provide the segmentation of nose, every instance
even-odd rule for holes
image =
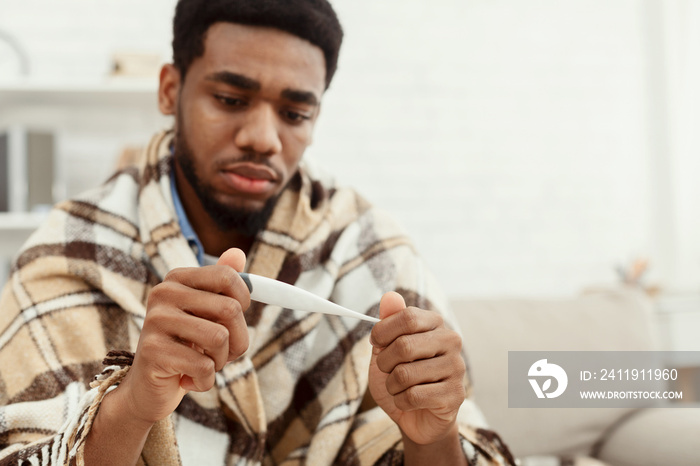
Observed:
[[[282,146],[278,131],[276,113],[275,109],[271,105],[261,104],[248,110],[244,116],[243,122],[235,137],[235,142],[237,146],[243,150],[252,152],[263,155],[272,155],[281,152]]]

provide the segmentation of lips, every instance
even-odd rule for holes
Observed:
[[[249,163],[240,163],[224,168],[222,172],[229,185],[238,192],[254,194],[263,194],[274,189],[278,177],[275,171],[264,165]]]
[[[270,168],[264,165],[249,163],[241,163],[226,168],[224,171],[231,173],[234,173],[240,176],[255,180],[262,180],[275,181],[277,177],[276,173]]]

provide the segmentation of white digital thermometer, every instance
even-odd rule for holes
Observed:
[[[262,303],[279,306],[290,309],[308,312],[313,312],[355,318],[375,323],[379,322],[379,319],[345,308],[302,289],[280,281],[257,275],[246,273],[239,274],[249,288],[251,299]]]

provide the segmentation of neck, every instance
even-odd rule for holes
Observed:
[[[233,230],[222,231],[206,211],[203,206],[197,194],[187,180],[178,163],[174,163],[176,185],[182,205],[189,221],[196,233],[203,247],[206,254],[218,257],[232,247],[240,248],[247,256],[255,237],[243,235]]]

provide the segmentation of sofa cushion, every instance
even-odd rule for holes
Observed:
[[[625,290],[589,294],[573,299],[552,300],[512,299],[479,300],[475,299],[452,300],[453,309],[464,336],[464,345],[469,357],[470,372],[474,385],[473,395],[490,425],[500,434],[516,456],[543,454],[568,455],[588,455],[606,430],[631,410],[622,408],[578,409],[540,409],[508,408],[508,350],[539,351],[642,351],[656,349],[652,326],[652,309],[649,301],[640,293]]]
[[[655,466],[659,465],[692,466],[700,465],[700,449],[695,447],[700,429],[700,404],[688,404],[683,408],[660,408],[641,410],[631,416],[614,429],[607,437],[600,450],[599,457],[604,461],[617,466]]]

